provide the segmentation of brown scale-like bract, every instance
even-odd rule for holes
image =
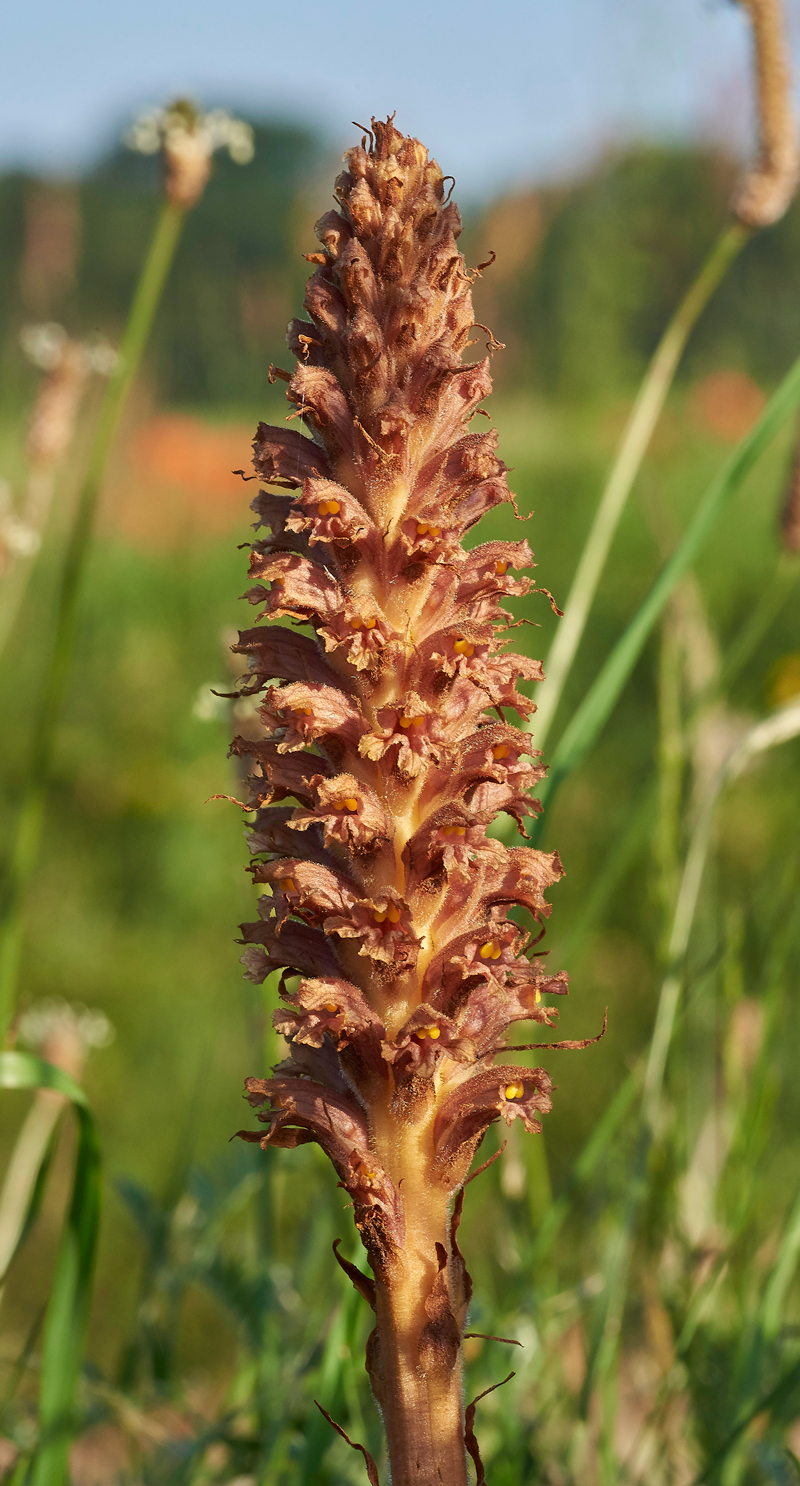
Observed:
[[[551,1105],[551,1081],[543,1069],[495,1063],[511,1023],[552,1023],[556,1014],[542,998],[566,992],[566,980],[526,953],[531,937],[509,914],[525,908],[537,935],[550,910],[545,894],[563,873],[557,854],[501,844],[486,832],[501,811],[514,818],[522,835],[543,770],[527,733],[506,718],[534,711],[519,683],[542,679],[541,664],[507,650],[505,599],[531,592],[529,543],[496,540],[465,550],[464,534],[510,495],[495,431],[473,417],[491,389],[488,359],[464,359],[487,334],[474,324],[470,276],[456,245],[461,223],[438,166],[416,139],[401,136],[389,119],[347,155],[335,188],[340,207],[320,218],[305,302],[308,319],[291,322],[288,340],[297,362],[286,392],[293,409],[287,428],[258,426],[254,467],[266,486],[252,503],[258,519],[247,598],[260,611],[235,648],[250,658],[247,692],[260,691],[264,739],[235,739],[233,751],[251,762],[253,878],[266,886],[257,922],[243,925],[245,974],[257,983],[279,968],[281,1005],[273,1020],[291,1050],[270,1079],[248,1078],[247,1096],[263,1128],[240,1133],[266,1147],[319,1142],[349,1195],[375,1279],[357,1281],[377,1311],[367,1362],[386,1426],[394,1485],[467,1482],[459,1346],[471,1288],[456,1238],[463,1186],[477,1145],[491,1122],[519,1120],[533,1134]]]

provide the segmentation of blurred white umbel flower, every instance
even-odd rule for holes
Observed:
[[[16,1140],[0,1191],[0,1302],[7,1270],[23,1237],[35,1185],[57,1123],[69,1100],[54,1088],[38,1088]],[[80,1082],[88,1050],[108,1046],[114,1038],[114,1028],[103,1012],[79,1004],[74,1006],[59,998],[48,998],[31,1006],[17,1019],[18,1040],[39,1056]]]
[[[89,1008],[81,1004],[73,1005],[60,998],[48,998],[31,1005],[19,1018],[17,1026],[19,1040],[43,1057],[79,1077],[87,1053],[90,1049],[107,1047],[114,1040],[115,1030],[105,1013],[96,1008]]]
[[[101,337],[81,342],[70,337],[62,325],[51,321],[23,326],[18,337],[22,349],[30,361],[43,372],[31,414],[26,442],[29,465],[28,486],[21,500],[15,504],[8,483],[0,481],[0,576],[4,581],[5,604],[0,613],[0,650],[10,630],[22,591],[10,592],[9,577],[21,560],[31,560],[39,550],[52,499],[56,470],[70,448],[90,374],[108,377],[115,366],[117,352]]]
[[[254,156],[253,130],[248,124],[219,109],[203,114],[187,101],[179,100],[165,108],[150,108],[139,117],[125,136],[125,142],[131,149],[144,154],[163,153],[166,176],[166,192],[171,201],[184,209],[193,206],[201,195],[209,176],[212,156],[217,149],[227,149],[230,157],[237,164],[247,164]]]

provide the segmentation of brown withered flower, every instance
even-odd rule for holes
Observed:
[[[527,952],[530,936],[509,914],[522,907],[540,930],[550,911],[545,893],[563,874],[557,854],[500,844],[486,830],[501,811],[523,824],[537,807],[530,794],[544,773],[528,734],[505,719],[509,708],[526,719],[534,708],[518,683],[542,678],[541,664],[505,650],[510,617],[501,601],[530,591],[528,543],[496,541],[466,551],[462,539],[486,511],[512,499],[494,430],[477,430],[470,421],[491,389],[488,359],[464,362],[474,327],[470,276],[455,244],[461,225],[438,166],[416,139],[401,136],[390,118],[348,153],[335,189],[340,206],[320,219],[305,303],[309,319],[290,323],[289,343],[297,361],[286,395],[308,432],[260,425],[254,443],[256,473],[274,488],[257,494],[249,599],[269,621],[242,632],[237,649],[251,661],[245,690],[263,692],[264,738],[236,738],[233,753],[251,760],[253,878],[268,885],[256,923],[243,925],[245,974],[257,983],[279,968],[281,1006],[273,1020],[291,1051],[270,1079],[248,1078],[247,1096],[263,1128],[239,1133],[264,1147],[320,1143],[351,1201],[375,1282],[344,1266],[376,1311],[367,1365],[386,1428],[394,1486],[465,1486],[467,1475],[460,1346],[471,1288],[456,1236],[463,1189],[476,1148],[492,1122],[519,1120],[533,1134],[551,1105],[551,1081],[543,1069],[495,1063],[513,1022],[553,1023],[557,1013],[542,999],[568,987]]]

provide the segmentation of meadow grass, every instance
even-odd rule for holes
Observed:
[[[108,1179],[82,1405],[87,1426],[124,1436],[139,1479],[359,1480],[360,1462],[315,1419],[314,1396],[378,1453],[380,1434],[361,1365],[367,1319],[329,1263],[332,1239],[349,1244],[349,1214],[316,1150],[255,1156],[226,1140],[242,1122],[240,1083],[269,1057],[262,994],[243,981],[225,926],[247,917],[252,899],[236,808],[206,799],[237,784],[224,758],[230,719],[208,688],[227,689],[223,633],[242,619],[229,597],[243,588],[248,487],[242,486],[241,521],[227,534],[205,532],[202,509],[178,545],[121,539],[112,485],[84,587],[77,657],[60,731],[42,858],[27,906],[22,979],[26,1003],[53,995],[103,1008],[118,1031],[112,1046],[92,1056],[84,1081],[100,1130]],[[542,1140],[513,1142],[467,1196],[462,1245],[477,1283],[471,1330],[518,1338],[525,1346],[471,1341],[468,1382],[476,1394],[516,1367],[516,1378],[478,1405],[482,1447],[494,1483],[689,1479],[707,1467],[722,1482],[794,1479],[782,1436],[800,1408],[791,1320],[778,1333],[762,1319],[786,1218],[800,1186],[796,1080],[798,1028],[790,991],[797,978],[797,741],[767,757],[725,795],[696,921],[661,1118],[644,1166],[637,1154],[638,1091],[663,967],[664,911],[657,868],[660,644],[650,639],[593,753],[562,786],[545,831],[567,866],[546,944],[574,978],[561,1035],[592,1035],[610,1013],[605,1041],[581,1054],[538,1054],[561,1087]],[[522,397],[494,409],[525,525],[493,512],[478,537],[528,535],[557,599],[565,594],[625,410],[616,404],[568,405]],[[556,723],[554,739],[588,688],[688,522],[728,449],[699,424],[691,397],[673,395],[618,536]],[[784,431],[750,474],[695,565],[710,632],[725,655],[776,578],[776,520],[791,437]],[[61,1149],[37,1227],[17,1260],[0,1316],[8,1389],[2,1428],[24,1447],[36,1392],[36,1320],[47,1295],[69,1177],[69,1151]],[[58,521],[38,569],[0,682],[6,729],[2,806],[6,835],[15,813],[59,547]],[[800,646],[796,606],[787,601],[732,679],[723,715],[731,737],[773,706]],[[542,597],[517,610],[541,628],[516,631],[531,654],[544,654],[556,622]],[[691,737],[685,736],[678,833],[683,853],[691,814]],[[0,1131],[9,1147],[23,1110],[17,1096],[0,1102]],[[782,1305],[791,1319],[792,1245],[782,1256]],[[174,1423],[159,1436],[147,1422],[169,1403]],[[219,408],[216,421],[248,424],[250,409]],[[586,1365],[594,1350],[599,1386],[586,1396]],[[637,1171],[636,1224],[627,1221]],[[683,683],[682,723],[692,705]]]

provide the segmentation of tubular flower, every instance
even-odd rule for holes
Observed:
[[[471,420],[491,388],[488,360],[464,361],[474,325],[469,276],[455,244],[461,225],[438,166],[416,139],[401,137],[389,119],[349,153],[335,188],[340,207],[320,218],[305,302],[308,319],[291,322],[288,342],[297,359],[286,396],[308,433],[259,425],[254,444],[255,472],[273,488],[258,495],[248,597],[267,621],[243,632],[235,649],[249,657],[248,693],[262,692],[263,740],[236,739],[232,751],[251,760],[253,878],[268,887],[255,922],[243,926],[245,974],[256,983],[279,968],[282,1006],[273,1017],[290,1053],[269,1079],[247,1079],[247,1096],[263,1128],[239,1133],[266,1148],[315,1140],[326,1150],[351,1201],[375,1280],[354,1280],[377,1311],[367,1364],[387,1430],[394,1486],[464,1486],[467,1480],[460,1356],[470,1285],[456,1239],[461,1194],[477,1146],[492,1122],[520,1120],[534,1134],[552,1103],[545,1070],[494,1063],[510,1024],[523,1020],[552,1026],[557,1013],[541,998],[566,992],[566,980],[527,956],[528,935],[509,914],[525,909],[540,930],[551,910],[545,893],[563,874],[557,854],[504,846],[486,832],[501,811],[519,824],[539,807],[529,794],[544,772],[527,734],[504,718],[509,708],[525,719],[534,708],[518,684],[542,678],[541,664],[505,650],[511,618],[501,601],[530,591],[528,542],[493,541],[465,551],[463,536],[487,511],[512,499],[493,431],[474,430]]]

